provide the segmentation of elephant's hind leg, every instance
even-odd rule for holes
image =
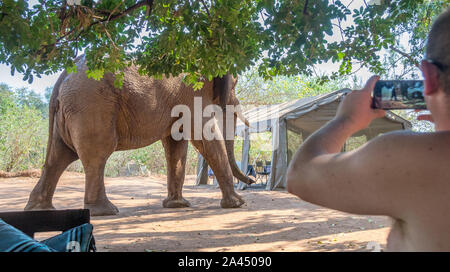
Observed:
[[[46,162],[43,168],[41,177],[31,193],[27,204],[24,210],[44,210],[53,209],[52,200],[59,178],[68,165],[72,162],[78,159],[77,154],[70,149],[62,140],[60,136],[56,133],[53,133],[50,145]]]
[[[170,136],[162,139],[162,143],[165,150],[165,154],[167,163],[167,178],[168,196],[163,202],[163,207],[168,208],[174,208],[189,207],[190,203],[182,197],[182,187],[184,183],[185,173],[185,168],[188,142],[186,140],[176,141]]]
[[[114,215],[119,213],[118,209],[108,198],[106,194],[104,182],[104,170],[107,158],[105,159],[94,158],[87,163],[85,162],[83,163],[85,170],[86,180],[85,191],[84,208],[89,209],[92,216],[97,216]]]
[[[92,141],[88,144],[82,146],[78,152],[84,168],[86,180],[85,189],[84,208],[89,209],[92,216],[97,216],[114,215],[119,213],[118,208],[107,198],[104,181],[104,170],[108,157],[114,152],[114,147],[108,143],[108,138],[99,138],[104,142]]]
[[[119,209],[107,198],[104,181],[104,171],[106,163],[110,155],[115,151],[117,144],[117,137],[115,133],[115,129],[111,120],[113,114],[91,114],[88,118],[86,114],[71,122],[71,129],[73,142],[84,168],[85,174],[85,188],[84,207],[90,210],[90,214],[94,216],[114,215],[119,213]]]

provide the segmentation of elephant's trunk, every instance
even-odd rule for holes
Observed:
[[[240,170],[236,162],[234,154],[234,140],[226,140],[225,142],[227,154],[230,166],[234,177],[247,184],[251,184],[256,182],[254,179],[247,176]]]
[[[228,134],[226,130],[231,128],[224,129],[223,134],[225,139],[225,143],[226,151],[229,163],[234,177],[247,184],[255,183],[255,180],[246,176],[239,168],[236,162],[234,154],[234,130],[236,127],[236,121],[238,116],[248,127],[249,124],[243,115],[241,110],[239,106],[239,102],[235,95],[233,91],[237,81],[237,79],[234,81],[231,75],[224,75],[226,76],[214,78],[213,85],[213,99],[219,98],[218,103],[224,111],[225,115],[223,116],[228,116],[226,112],[226,104],[233,105],[237,108],[237,112],[233,114],[234,121],[233,126],[233,133],[230,133],[233,139],[227,139]]]
[[[247,184],[251,184],[257,182],[252,178],[251,178],[244,174],[238,166],[235,159],[234,150],[234,139],[230,140],[226,139],[226,136],[225,138],[225,145],[229,163],[234,177],[243,182]],[[233,130],[236,128],[237,118],[238,116],[248,127],[248,122],[243,115],[241,111],[240,107],[237,107],[237,112],[233,115],[234,117]],[[233,104],[236,106],[239,106],[239,103],[235,96],[233,95],[231,99]],[[224,135],[227,135],[226,130]],[[233,132],[233,136],[234,135],[234,131]],[[226,113],[225,116],[227,116]]]
[[[249,123],[248,119],[246,119],[242,112],[242,108],[241,110],[240,105],[238,105],[237,110],[235,114],[237,118],[238,118],[248,127],[250,127],[250,123]]]

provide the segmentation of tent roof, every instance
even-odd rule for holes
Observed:
[[[310,133],[319,128],[334,117],[338,105],[342,97],[347,93],[351,91],[350,89],[344,89],[333,92],[316,96],[303,98],[279,104],[261,106],[244,112],[244,115],[248,120],[250,124],[250,133],[257,133],[271,130],[273,124],[278,120],[283,119],[287,121],[288,129],[295,131],[299,133],[303,131]],[[410,122],[393,113],[388,111],[385,118],[375,120],[368,129],[359,134],[376,134],[398,129],[411,129]],[[239,119],[236,128],[236,134],[243,137],[245,126]]]

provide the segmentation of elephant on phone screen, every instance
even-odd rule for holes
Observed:
[[[85,170],[85,188],[84,207],[90,209],[91,215],[110,215],[117,214],[118,210],[109,200],[105,192],[104,177],[104,169],[108,158],[114,151],[141,148],[161,140],[164,148],[167,164],[167,197],[163,202],[163,206],[169,208],[186,207],[191,205],[182,197],[182,188],[184,181],[188,140],[183,138],[175,140],[171,134],[172,125],[184,116],[173,117],[171,113],[173,108],[178,105],[186,105],[194,114],[194,98],[201,98],[201,112],[207,105],[216,105],[226,111],[226,105],[240,105],[234,93],[235,80],[230,74],[210,81],[205,80],[201,90],[196,91],[182,82],[183,76],[156,79],[139,75],[137,67],[131,66],[125,70],[122,88],[114,88],[114,74],[107,74],[99,81],[86,77],[87,68],[84,57],[79,57],[75,60],[78,72],[70,74],[63,72],[55,85],[51,96],[49,108],[49,135],[46,158],[41,177],[31,193],[25,210],[46,209],[53,209],[52,200],[59,178],[68,165],[79,158]],[[235,162],[234,153],[234,141],[229,139],[214,139],[210,140],[193,138],[189,140],[206,160],[216,175],[222,193],[221,208],[235,208],[245,204],[244,200],[234,191],[233,176],[247,184],[255,181],[242,173]],[[237,117],[246,122],[239,111],[233,115],[233,127]],[[227,129],[235,129],[229,127],[219,128],[215,127],[217,133],[225,134]],[[201,125],[208,123],[212,117],[200,117]],[[193,113],[190,119],[195,122]]]

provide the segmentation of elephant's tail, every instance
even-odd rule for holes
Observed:
[[[60,88],[63,82],[67,76],[67,71],[66,73],[65,69],[59,77],[53,88],[49,103],[49,134],[46,153],[45,164],[43,165],[48,165],[49,155],[50,155],[53,138],[53,134],[58,132],[54,129],[55,120],[55,116],[59,106],[58,95],[59,97]],[[85,57],[84,54],[75,58],[74,63],[77,63]]]
[[[47,165],[48,163],[49,156],[51,152],[51,148],[52,144],[54,129],[55,118],[55,114],[58,108],[58,98],[60,87],[67,75],[67,71],[63,71],[63,72],[59,77],[53,88],[49,103],[49,134],[46,152],[45,164],[43,165]]]

